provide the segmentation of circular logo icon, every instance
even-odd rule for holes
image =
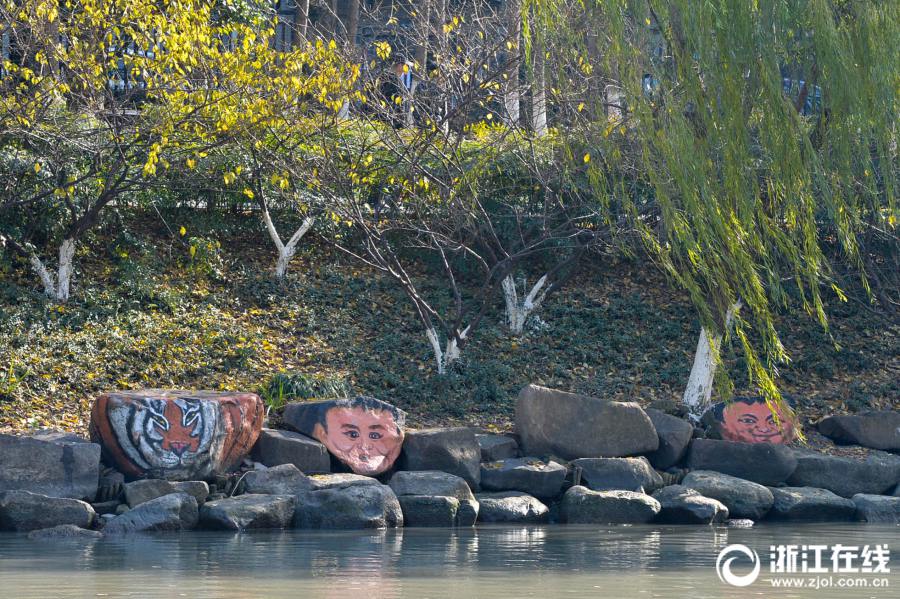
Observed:
[[[722,582],[738,587],[743,587],[748,586],[756,580],[760,572],[760,562],[757,552],[742,544],[732,544],[721,550],[716,561],[716,568],[718,576]],[[748,558],[753,565],[752,569],[748,574],[742,575],[734,574],[731,570],[733,562],[742,556]]]

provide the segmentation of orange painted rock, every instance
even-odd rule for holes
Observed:
[[[762,396],[755,397],[736,397],[730,402],[720,402],[710,407],[704,415],[702,420],[713,436],[729,441],[752,443],[788,444],[796,438],[795,415],[788,409],[779,408],[776,416],[769,407]]]
[[[142,390],[112,392],[101,395],[93,405],[90,427],[92,440],[101,444],[105,456],[124,473],[132,477],[149,477],[173,480],[198,480],[228,471],[238,465],[250,451],[260,434],[264,417],[263,403],[256,394],[220,392],[146,389]]]

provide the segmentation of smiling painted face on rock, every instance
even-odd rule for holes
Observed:
[[[737,400],[723,408],[721,416],[720,427],[722,439],[750,443],[763,443],[784,444],[793,440],[795,433],[791,416],[782,410],[778,410],[778,420],[764,401],[757,401],[749,402]]]
[[[389,469],[399,455],[404,437],[391,410],[381,410],[358,406],[345,407],[335,406],[328,409],[325,415],[325,426],[317,425],[314,436],[326,445],[329,450],[356,473],[367,475],[377,475]]]

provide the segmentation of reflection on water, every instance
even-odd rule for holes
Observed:
[[[394,597],[427,598],[452,597],[711,597],[891,597],[889,590],[830,589],[805,591],[776,589],[760,581],[744,589],[725,586],[716,576],[715,561],[720,548],[740,542],[756,550],[767,564],[769,545],[808,543],[858,545],[887,543],[900,554],[900,528],[857,525],[806,525],[798,526],[760,526],[755,528],[616,526],[481,527],[461,530],[417,529],[360,532],[310,531],[257,532],[240,534],[208,533],[127,537],[84,542],[33,542],[20,535],[0,534],[0,596],[20,598],[69,597],[157,597],[226,598],[307,596],[331,598]],[[893,593],[900,593],[900,575],[889,573]],[[899,557],[893,570],[900,571]]]

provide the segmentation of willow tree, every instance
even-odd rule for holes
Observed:
[[[647,202],[658,205],[659,219],[633,219],[651,256],[689,296],[698,310],[703,329],[686,402],[697,415],[709,396],[723,334],[733,335],[746,357],[750,382],[773,404],[780,401],[776,380],[778,366],[790,359],[775,328],[775,311],[796,303],[827,329],[826,296],[845,297],[832,272],[835,258],[855,266],[867,291],[868,279],[859,246],[860,234],[871,227],[894,232],[898,215],[896,204],[900,46],[885,41],[900,38],[900,4],[893,2],[852,2],[840,0],[710,0],[630,0],[566,2],[558,0],[532,0],[531,35],[560,36],[584,48],[582,20],[570,18],[573,8],[592,16],[591,29],[603,31],[599,55],[586,58],[622,91],[626,109],[620,120],[582,123],[596,147],[592,161],[597,198],[604,206],[615,200],[633,217]],[[724,375],[717,378],[726,394],[732,385]]]

